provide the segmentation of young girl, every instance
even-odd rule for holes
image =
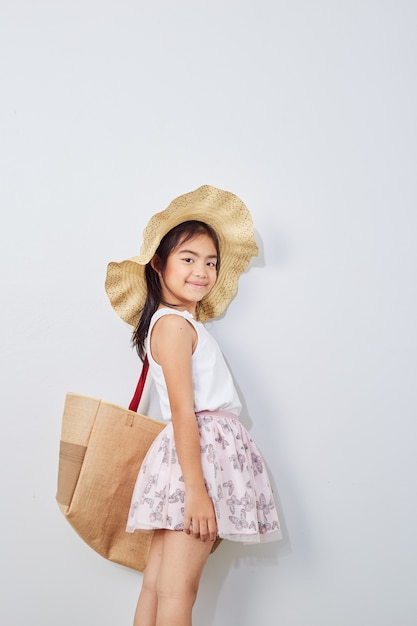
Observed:
[[[166,210],[153,216],[145,230],[140,256],[123,262],[109,264],[106,287],[112,305],[122,318],[134,327],[133,342],[142,360],[148,355],[149,369],[167,425],[151,446],[139,472],[127,522],[128,533],[138,529],[154,531],[151,547],[134,621],[135,626],[189,626],[202,571],[217,537],[246,542],[258,542],[280,538],[279,522],[263,460],[250,436],[238,419],[241,406],[232,378],[219,348],[202,323],[221,314],[237,291],[238,278],[258,251],[254,238],[252,221],[246,206],[233,194],[207,185],[174,200]]]

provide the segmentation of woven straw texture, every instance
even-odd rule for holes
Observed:
[[[210,293],[202,300],[198,315],[199,322],[215,318],[221,315],[237,292],[239,276],[246,270],[252,257],[258,255],[258,248],[255,240],[252,218],[245,204],[235,194],[206,185],[192,192],[182,195],[171,202],[167,209],[154,215],[150,220],[143,233],[143,242],[139,255],[119,263],[111,262],[108,266],[105,287],[112,306],[121,318],[132,326],[136,326],[146,299],[146,286],[144,274],[144,268],[154,255],[161,240],[172,228],[185,221],[198,220],[209,224],[216,232],[219,239],[221,263],[216,283]]]

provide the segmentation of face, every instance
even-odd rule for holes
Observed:
[[[217,275],[217,257],[216,248],[211,238],[206,234],[199,234],[179,245],[168,255],[166,266],[163,271],[158,271],[156,259],[153,264],[160,278],[162,290],[162,297],[165,302],[175,305],[181,310],[188,310],[191,314],[195,313],[197,303],[210,292],[216,281]]]

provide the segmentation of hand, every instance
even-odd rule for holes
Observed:
[[[184,532],[197,538],[204,542],[208,540],[215,541],[217,534],[217,525],[213,503],[205,488],[201,490],[186,489],[185,502],[184,525]]]

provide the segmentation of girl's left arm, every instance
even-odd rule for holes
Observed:
[[[186,320],[175,315],[162,317],[155,326],[152,335],[152,352],[162,367],[169,396],[176,447],[185,485],[185,503],[184,530],[187,534],[191,533],[202,540],[215,540],[217,529],[213,503],[207,492],[201,464],[200,437],[194,410],[194,396],[191,359],[196,336],[194,328]]]

